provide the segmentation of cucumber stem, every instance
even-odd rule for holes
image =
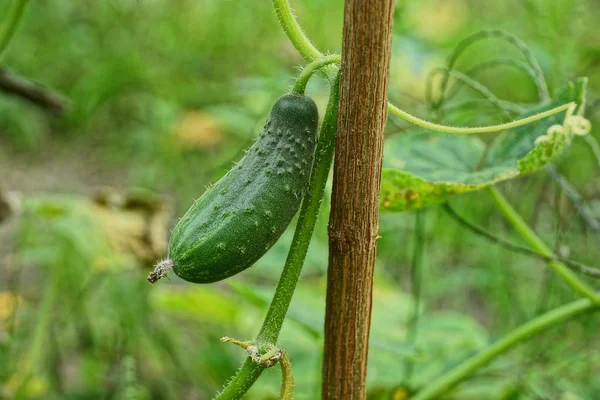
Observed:
[[[338,54],[332,54],[318,59],[311,62],[305,66],[301,73],[298,77],[292,91],[294,93],[303,95],[305,91],[307,84],[309,80],[316,71],[327,65],[334,64],[341,64],[341,56]]]
[[[318,50],[305,33],[296,18],[288,0],[272,0],[273,6],[281,26],[292,44],[296,48],[299,53],[308,63],[323,57],[323,53]],[[337,74],[338,68],[334,66],[329,66],[322,71],[328,79],[331,84]]]
[[[292,372],[291,363],[289,357],[285,351],[282,351],[282,357],[279,363],[281,368],[282,376],[282,382],[280,394],[280,400],[293,400],[294,377]]]
[[[290,5],[288,0],[272,0],[275,12],[283,29],[291,42],[305,60],[310,61],[317,59],[323,56],[323,55],[314,45],[306,35],[296,19]]]
[[[158,262],[154,270],[149,273],[147,280],[152,284],[153,284],[159,280],[164,277],[168,277],[168,272],[172,271],[175,263],[171,259],[167,258]]]

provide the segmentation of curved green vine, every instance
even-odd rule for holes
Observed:
[[[506,102],[504,102],[493,93],[489,88],[467,75],[455,70],[451,70],[445,67],[439,67],[432,70],[429,74],[427,79],[426,94],[426,98],[430,98],[432,89],[431,89],[433,78],[438,74],[442,74],[450,76],[467,86],[478,93],[504,115],[505,119],[510,120],[511,116],[508,112],[521,113],[525,110],[511,103],[507,108]],[[449,94],[446,99],[450,98]]]
[[[476,33],[462,40],[455,48],[448,59],[447,66],[447,70],[453,70],[456,63],[460,55],[470,46],[480,40],[492,37],[503,39],[515,46],[523,55],[533,70],[535,75],[536,86],[538,87],[539,96],[542,101],[546,101],[550,98],[546,81],[545,81],[543,72],[539,64],[527,46],[517,37],[507,32],[499,30],[485,30]],[[448,74],[444,76],[441,84],[440,97],[437,102],[434,102],[434,108],[438,108],[443,103],[449,76]]]
[[[507,66],[523,72],[530,77],[536,86],[538,92],[539,100],[542,101],[549,100],[550,96],[546,92],[545,81],[540,79],[536,72],[530,64],[521,60],[509,58],[499,58],[482,62],[469,69],[465,74],[469,76],[475,75],[481,71],[502,66]]]
[[[272,0],[275,11],[282,27],[290,41],[304,59],[309,62],[324,56],[314,45],[306,35],[297,21],[294,15],[288,0]]]
[[[503,66],[511,67],[524,73],[530,77],[538,89],[538,94],[544,90],[540,86],[539,80],[533,68],[526,62],[521,60],[509,58],[498,58],[496,59],[488,60],[477,64],[465,72],[465,75],[470,77],[480,72],[491,68],[495,68]],[[433,77],[431,72],[427,77],[426,98],[428,103],[432,103],[432,85]],[[444,102],[449,100],[457,93],[459,88],[457,88],[444,97]],[[444,66],[443,71],[457,71],[454,69],[450,70]],[[540,95],[540,101],[543,101],[542,97]]]
[[[282,351],[282,358],[279,363],[281,368],[282,376],[282,382],[280,394],[280,400],[293,400],[294,378],[292,372],[291,363],[286,351]]]
[[[301,73],[298,77],[292,91],[294,93],[300,94],[304,94],[307,84],[309,80],[316,71],[328,65],[333,64],[341,64],[341,56],[338,54],[333,54],[331,55],[325,56],[317,59],[310,63],[303,69]]]
[[[388,110],[393,114],[413,124],[423,128],[444,133],[463,134],[477,134],[498,132],[519,127],[568,110],[574,103],[568,103],[540,113],[524,118],[510,122],[496,125],[477,127],[458,127],[436,124],[416,117],[388,102]]]

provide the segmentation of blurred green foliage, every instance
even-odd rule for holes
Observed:
[[[0,399],[210,399],[244,359],[240,349],[218,342],[221,336],[252,338],[259,328],[291,240],[291,231],[254,267],[227,282],[206,286],[188,285],[176,279],[149,287],[143,268],[113,257],[92,221],[74,207],[70,196],[37,197],[39,192],[86,193],[96,185],[139,186],[174,196],[179,214],[230,166],[252,142],[276,98],[289,88],[301,60],[280,29],[269,1],[183,0],[108,0],[99,2],[58,0],[53,2],[31,2],[21,28],[5,56],[6,68],[68,95],[73,105],[65,117],[52,116],[18,99],[0,94],[0,185],[39,199],[39,203],[28,203],[17,228],[0,226],[2,244],[12,238],[13,246],[0,248]],[[459,227],[438,208],[427,209],[424,275],[417,342],[406,343],[406,328],[414,301],[409,280],[414,214],[383,214],[377,270],[369,382],[371,398],[391,399],[424,384],[482,346],[529,319],[575,297],[540,262],[503,250]],[[600,15],[596,0],[407,0],[397,1],[389,98],[405,110],[450,124],[482,125],[500,121],[500,114],[465,88],[449,104],[473,103],[432,114],[424,102],[426,75],[440,64],[460,39],[481,29],[504,29],[522,38],[539,59],[552,91],[578,76],[589,76],[588,117],[599,124],[600,34],[595,25]],[[492,363],[449,395],[447,399],[600,399],[598,317],[591,315],[552,330]],[[319,399],[324,283],[327,259],[327,209],[323,211],[280,343],[290,353],[300,399]],[[516,207],[554,249],[593,266],[599,255],[598,239],[579,219],[572,205],[542,171],[502,186]],[[291,0],[302,24],[320,50],[340,51],[343,1]],[[577,140],[556,165],[600,216],[598,161],[585,141]],[[498,67],[480,72],[476,77],[502,99],[524,104],[537,102],[537,91],[530,79],[512,68]],[[452,199],[460,213],[504,236],[512,234],[483,193],[474,193]],[[482,41],[462,57],[457,68],[464,72],[483,60],[520,55],[501,41]],[[251,399],[277,399],[280,372],[269,369],[247,396]],[[327,98],[326,84],[317,78],[307,88],[322,110]],[[392,117],[387,135],[400,134],[410,126]],[[411,380],[407,382],[403,368],[407,359],[415,364]],[[94,269],[99,259],[124,268]],[[5,0],[0,1],[0,20],[11,4]]]

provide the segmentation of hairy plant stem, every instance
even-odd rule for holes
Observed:
[[[301,28],[294,15],[288,0],[272,0],[275,11],[282,27],[290,41],[305,60],[309,62],[322,57],[323,55],[313,44]]]
[[[522,237],[532,248],[546,257],[553,258],[554,254],[529,226],[500,192],[500,191],[493,186],[487,188],[490,195],[500,210],[506,218]],[[547,262],[548,266],[570,287],[578,293],[588,298],[595,303],[600,304],[600,296],[589,286],[585,282],[581,281],[573,271],[569,269],[560,261],[553,260]]]
[[[29,0],[14,0],[13,6],[9,11],[1,31],[0,32],[0,64],[3,59],[3,55],[9,44],[11,40],[16,32]]]
[[[316,155],[310,178],[309,188],[303,202],[291,247],[280,279],[277,285],[273,299],[269,308],[262,327],[257,337],[257,342],[275,344],[277,340],[299,278],[319,212],[333,157],[337,124],[339,93],[339,78],[334,81],[330,92],[329,101],[322,125],[316,150]],[[247,359],[238,372],[216,398],[220,400],[240,399],[260,375],[264,368]]]
[[[304,94],[308,81],[317,70],[321,69],[325,66],[332,64],[341,64],[341,56],[338,54],[333,54],[331,55],[325,56],[315,60],[304,67],[301,73],[298,77],[294,86],[292,92],[298,94]]]
[[[388,102],[388,111],[393,114],[403,119],[408,122],[426,129],[445,133],[460,134],[478,134],[499,132],[525,125],[568,110],[574,103],[567,103],[549,110],[527,117],[506,123],[496,125],[476,127],[461,127],[441,125],[430,122],[414,116],[392,104]]]
[[[471,358],[463,362],[445,374],[439,377],[429,384],[415,395],[411,400],[429,400],[437,398],[454,387],[460,382],[491,361],[496,357],[504,353],[520,343],[546,330],[583,314],[594,310],[598,308],[599,304],[593,302],[588,299],[580,299],[552,310],[522,325]]]
[[[240,368],[232,378],[231,380],[227,382],[223,390],[216,395],[215,400],[241,399],[244,395],[251,387],[258,378],[264,369],[265,368],[255,363],[249,358],[247,358]]]
[[[291,363],[286,351],[282,351],[282,358],[279,363],[281,368],[282,376],[282,384],[280,394],[280,400],[293,400],[294,377],[292,373]]]

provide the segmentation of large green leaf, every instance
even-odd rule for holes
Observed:
[[[459,136],[424,130],[417,130],[404,134],[391,137],[385,142],[384,155],[384,167],[382,175],[381,204],[382,211],[407,211],[444,202],[454,194],[476,191],[498,182],[534,172],[541,168],[561,154],[564,149],[570,144],[573,134],[569,129],[553,136],[547,140],[536,144],[536,138],[545,135],[550,126],[563,123],[566,112],[553,116],[500,134],[488,149],[480,139],[474,136]],[[522,117],[539,113],[572,101],[582,105],[585,94],[587,78],[581,78],[567,86],[556,95],[553,101],[528,111]]]

